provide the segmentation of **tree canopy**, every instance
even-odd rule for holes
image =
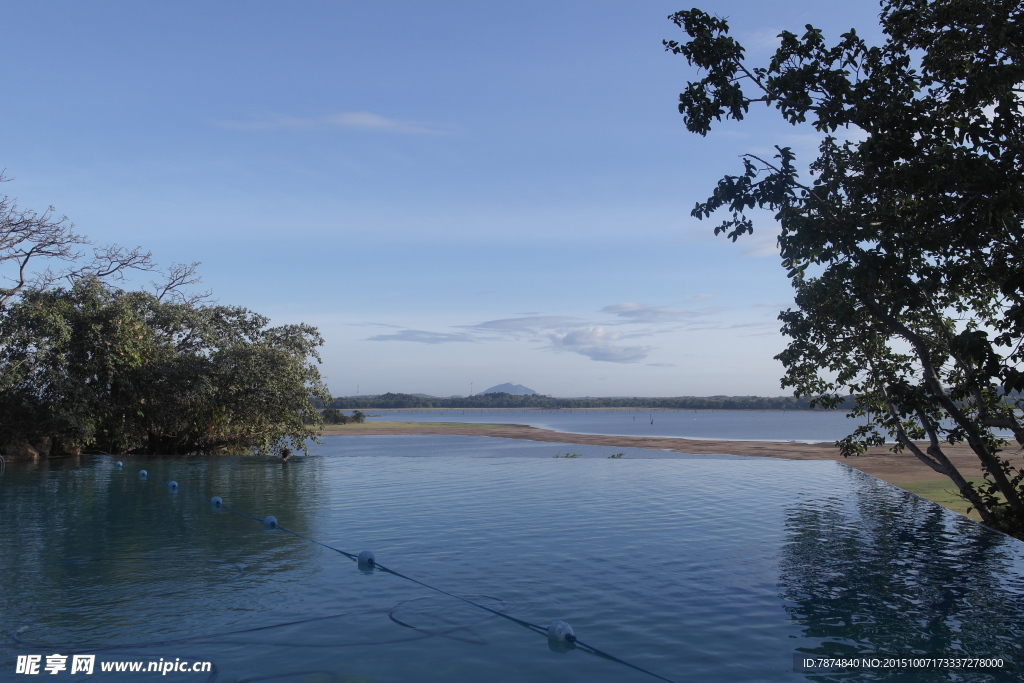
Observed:
[[[817,155],[802,166],[791,147],[776,146],[773,158],[744,154],[741,174],[721,178],[708,200],[697,204],[692,215],[705,219],[721,209],[729,215],[714,231],[734,240],[754,230],[751,208],[771,209],[780,230],[778,248],[795,290],[796,307],[779,315],[790,344],[778,357],[787,369],[782,384],[824,406],[833,406],[845,394],[856,395],[855,414],[869,415],[870,423],[839,443],[845,455],[858,454],[890,437],[934,470],[950,477],[989,525],[1024,533],[1024,474],[1006,459],[1007,432],[1019,446],[1024,445],[1024,429],[1008,398],[1024,388],[1024,225],[1024,63],[1024,8],[1014,0],[882,0],[880,18],[885,43],[872,47],[851,29],[832,44],[813,26],[779,35],[779,47],[766,65],[749,64],[743,47],[729,33],[728,21],[695,9],[670,16],[689,40],[664,42],[667,50],[683,56],[702,73],[680,94],[679,109],[689,130],[704,136],[723,119],[744,120],[754,106],[765,105],[792,125],[812,128],[821,137]],[[975,487],[951,464],[942,447],[966,442],[979,458],[988,484]]]
[[[78,452],[183,454],[264,452],[286,446],[303,450],[322,422],[311,398],[331,400],[315,365],[322,340],[315,327],[300,324],[270,327],[268,319],[243,308],[203,303],[205,297],[185,295],[182,287],[195,282],[194,265],[173,267],[151,292],[122,290],[116,278],[128,269],[154,270],[148,254],[107,246],[83,261],[77,246],[90,243],[66,221],[18,209],[6,196],[0,200],[0,266],[9,265],[7,289],[0,289],[0,447],[9,454]]]

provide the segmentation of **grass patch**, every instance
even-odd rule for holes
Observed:
[[[940,505],[946,508],[977,521],[981,521],[980,515],[974,509],[968,514],[967,509],[971,505],[959,496],[955,485],[948,479],[939,479],[904,483],[894,482],[894,485]],[[977,485],[984,482],[984,478],[976,477],[967,479]]]

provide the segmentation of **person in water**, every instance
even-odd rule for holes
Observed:
[[[280,452],[280,461],[285,464],[289,459],[291,455],[290,449],[286,448],[282,448]]]

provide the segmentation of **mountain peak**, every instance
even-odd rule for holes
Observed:
[[[536,395],[537,392],[523,385],[508,383],[504,383],[485,390],[481,393],[485,394],[502,392],[514,395]]]

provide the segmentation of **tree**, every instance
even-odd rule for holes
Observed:
[[[340,410],[333,408],[327,408],[322,411],[321,416],[324,423],[329,424],[336,424],[361,423],[365,422],[365,414],[356,409],[351,416],[347,416]]]
[[[50,443],[55,450],[118,453],[227,453],[266,452],[284,446],[301,449],[322,423],[310,397],[330,398],[311,359],[319,362],[315,349],[324,342],[315,329],[306,325],[267,326],[269,320],[243,308],[164,300],[147,292],[125,292],[94,278],[80,280],[72,287],[29,292],[7,307],[0,319],[0,368],[4,382],[0,387],[0,443]],[[303,423],[303,416],[313,416],[310,426]]]
[[[198,281],[195,264],[173,264],[149,292],[123,290],[118,286],[129,271],[158,271],[148,252],[116,246],[96,247],[65,218],[54,219],[52,207],[42,214],[20,208],[4,194],[0,198],[0,449],[32,453],[90,451],[117,453],[239,453],[288,446],[302,449],[321,423],[311,399],[331,400],[313,361],[319,361],[316,350],[323,342],[315,328],[305,325],[268,326],[268,319],[239,307],[205,305],[208,294],[190,294],[187,289]],[[310,416],[312,426],[303,425],[303,416]]]
[[[77,232],[67,217],[54,218],[52,205],[43,214],[19,208],[14,200],[6,195],[0,195],[0,281],[7,285],[0,287],[0,310],[22,291],[41,291],[62,280],[71,283],[83,278],[121,279],[128,270],[155,270],[151,254],[138,248],[129,249],[115,245],[95,247],[89,239]],[[195,263],[191,266],[172,266],[167,283],[161,287],[172,291],[182,284],[191,284]],[[91,257],[86,258],[85,247],[92,247]],[[9,181],[0,171],[0,183]]]
[[[747,212],[755,206],[773,211],[781,231],[777,244],[795,290],[796,307],[779,315],[790,344],[778,357],[787,369],[781,384],[825,407],[835,406],[845,392],[857,397],[853,415],[867,415],[870,423],[838,443],[844,455],[856,455],[893,437],[896,451],[907,450],[934,470],[950,478],[987,524],[1024,535],[1024,473],[1002,456],[1009,443],[995,429],[1008,430],[1018,447],[1024,445],[1024,428],[1012,407],[1024,385],[1024,225],[1024,63],[1024,8],[1015,0],[882,0],[880,19],[885,44],[870,47],[852,29],[829,45],[820,30],[808,25],[802,34],[781,32],[779,47],[765,67],[748,65],[743,47],[728,34],[728,22],[695,9],[669,16],[688,36],[686,42],[666,41],[664,46],[704,72],[680,94],[679,107],[688,130],[706,136],[714,122],[745,119],[754,104],[773,108],[788,124],[812,127],[821,137],[818,154],[801,174],[793,149],[777,146],[773,159],[744,154],[742,173],[721,179],[711,196],[691,212],[702,219],[723,208],[730,214],[714,231],[735,240],[754,229]],[[945,445],[966,442],[980,460],[986,483],[974,486],[947,459]]]

